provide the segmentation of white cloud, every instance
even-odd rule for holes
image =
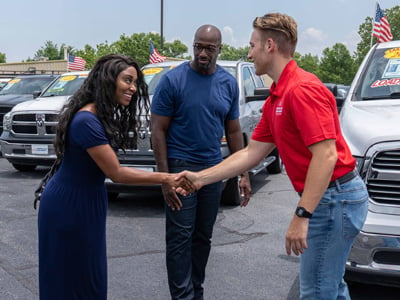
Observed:
[[[357,45],[361,40],[361,38],[357,31],[358,30],[353,30],[346,36],[344,41],[343,43],[347,48],[349,51],[351,55],[357,50]]]
[[[321,56],[323,49],[329,46],[327,43],[327,35],[321,31],[312,27],[309,27],[298,36],[298,42],[297,51],[301,54],[309,54]]]
[[[234,36],[234,34],[233,29],[229,26],[224,26],[222,32],[222,39],[223,43],[230,45],[236,45],[237,41]]]

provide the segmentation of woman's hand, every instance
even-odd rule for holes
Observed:
[[[176,179],[179,180],[186,178],[187,181],[190,182],[190,187],[189,191],[185,186],[180,186],[176,188],[176,192],[184,196],[193,192],[200,189],[203,185],[198,174],[199,173],[188,171],[184,171],[182,172],[175,175],[177,175]]]

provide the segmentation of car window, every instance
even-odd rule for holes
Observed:
[[[148,91],[149,95],[153,95],[158,84],[162,76],[163,75],[173,68],[175,66],[165,66],[163,67],[149,67],[142,69],[142,74],[143,72],[145,82],[148,84]]]
[[[54,79],[54,77],[25,77],[23,78],[15,78],[9,81],[7,85],[0,91],[0,95],[15,94],[32,94],[35,92],[40,92],[50,84]]]
[[[358,88],[357,100],[372,100],[396,98],[400,98],[400,48],[394,48],[392,49],[377,49],[371,59],[365,72],[362,76],[361,83]]]
[[[68,96],[74,94],[80,87],[83,83],[86,78],[87,78],[87,74],[82,74],[78,75],[66,75],[62,76],[55,81],[43,94],[42,97],[63,96]]]
[[[264,87],[264,83],[263,79],[259,76],[256,75],[255,74],[255,70],[254,66],[252,66],[248,68],[252,69],[251,70],[252,75],[253,73],[256,76],[254,76],[256,87],[257,88],[259,88]]]
[[[236,67],[230,66],[220,66],[222,67],[229,73],[236,78],[237,78],[236,71]]]
[[[244,67],[243,70],[243,84],[245,96],[254,96],[254,91],[256,86],[251,72],[249,68],[248,67]]]

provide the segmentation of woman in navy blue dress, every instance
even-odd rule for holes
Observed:
[[[190,191],[190,184],[186,180],[180,181],[175,180],[175,175],[166,173],[150,172],[120,166],[114,149],[125,149],[132,145],[128,133],[133,131],[136,138],[140,120],[136,119],[137,111],[148,112],[149,102],[147,87],[137,63],[128,57],[110,54],[99,59],[80,89],[73,95],[61,113],[56,135],[55,146],[57,157],[61,164],[59,169],[46,186],[41,198],[38,220],[39,242],[39,291],[41,300],[71,300],[75,299],[90,300],[100,300],[107,299],[106,219],[107,209],[107,196],[104,183],[105,175],[115,182],[141,185],[167,183],[176,186],[186,186]],[[180,203],[173,203],[174,209],[180,209]]]

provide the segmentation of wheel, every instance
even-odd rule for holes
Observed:
[[[109,201],[116,201],[119,195],[119,193],[117,192],[107,192],[108,200]]]
[[[283,166],[282,160],[281,160],[278,152],[276,148],[271,152],[270,156],[275,156],[275,161],[269,165],[267,167],[267,171],[271,174],[278,174],[282,172]]]
[[[226,182],[224,190],[222,192],[221,203],[229,205],[236,206],[240,204],[241,203],[240,192],[239,188],[238,177],[233,177],[235,178],[231,178]]]
[[[19,171],[24,172],[32,171],[36,169],[36,165],[30,165],[18,164],[14,163],[12,164],[15,169]]]

